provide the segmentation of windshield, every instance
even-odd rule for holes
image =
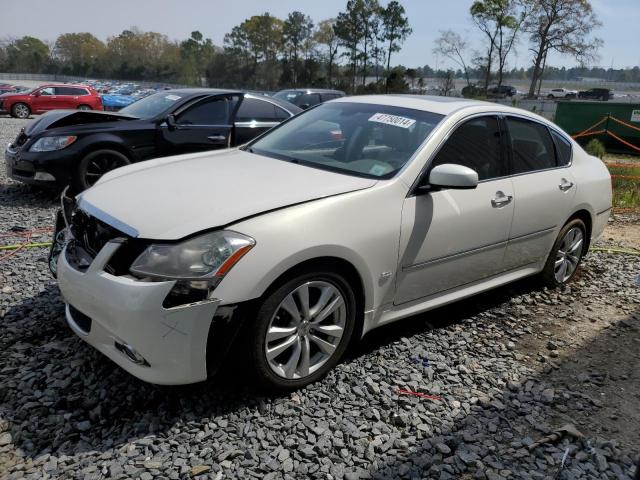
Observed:
[[[166,110],[177,101],[182,99],[184,96],[174,93],[161,92],[145,97],[120,110],[121,113],[137,117],[143,119],[149,119],[154,117]]]
[[[343,173],[374,178],[390,178],[405,165],[443,116],[429,112],[397,107],[357,103],[337,102],[322,105],[292,119],[246,147],[249,152]]]

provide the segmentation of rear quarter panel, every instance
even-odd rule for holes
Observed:
[[[581,146],[574,142],[573,149],[573,161],[571,169],[577,187],[574,212],[584,209],[590,212],[593,221],[592,230],[592,239],[600,236],[606,224],[612,205],[612,189],[610,173],[603,161],[586,153]]]

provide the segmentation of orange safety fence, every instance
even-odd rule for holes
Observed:
[[[637,127],[619,119],[610,115],[607,115],[593,125],[579,133],[572,135],[572,138],[577,139],[583,137],[604,134],[608,135],[628,147],[635,151],[640,152],[640,147],[632,144],[624,140],[617,135],[609,131],[607,128],[596,131],[591,131],[605,121],[611,120],[628,128],[640,131],[640,127]]]

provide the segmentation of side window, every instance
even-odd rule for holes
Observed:
[[[512,117],[508,117],[506,121],[510,133],[513,156],[513,173],[517,174],[552,168],[556,167],[555,152],[553,142],[546,126],[535,122]]]
[[[47,96],[56,94],[54,88],[55,87],[47,87],[45,88],[41,88],[43,89],[39,90],[40,95],[47,95]]]
[[[249,97],[247,97],[241,104],[236,115],[236,122],[249,122],[253,121],[260,122],[276,122],[280,120],[280,118],[275,106],[269,102]]]
[[[58,95],[67,95],[65,96],[71,95],[75,95],[75,89],[68,87],[55,87],[55,94]]]
[[[291,116],[288,112],[281,108],[277,106],[274,106],[277,120],[283,120],[287,119]]]
[[[297,106],[308,105],[309,107],[321,103],[320,96],[319,94],[306,94],[302,95],[296,99],[296,104]]]
[[[177,123],[181,125],[224,125],[228,123],[231,102],[224,98],[216,98],[204,100],[189,108],[177,117]]]
[[[551,129],[551,133],[554,140],[556,147],[557,166],[567,166],[571,161],[572,153],[572,149],[571,145],[568,140],[558,133],[552,130]]]
[[[496,178],[506,175],[506,171],[501,153],[500,132],[497,118],[492,116],[473,118],[456,129],[437,154],[431,166],[446,164],[459,164],[470,168],[476,171],[480,180]]]
[[[321,95],[322,101],[325,102],[340,97],[336,94],[330,93],[326,93]]]
[[[80,88],[72,88],[73,92],[72,94],[76,96],[81,96],[88,95],[89,93],[86,89]]]

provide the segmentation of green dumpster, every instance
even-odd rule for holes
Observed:
[[[572,135],[580,144],[585,144],[593,138],[597,138],[603,142],[609,152],[640,155],[640,104],[601,102],[563,101],[558,104],[556,113],[555,122],[568,133]]]

